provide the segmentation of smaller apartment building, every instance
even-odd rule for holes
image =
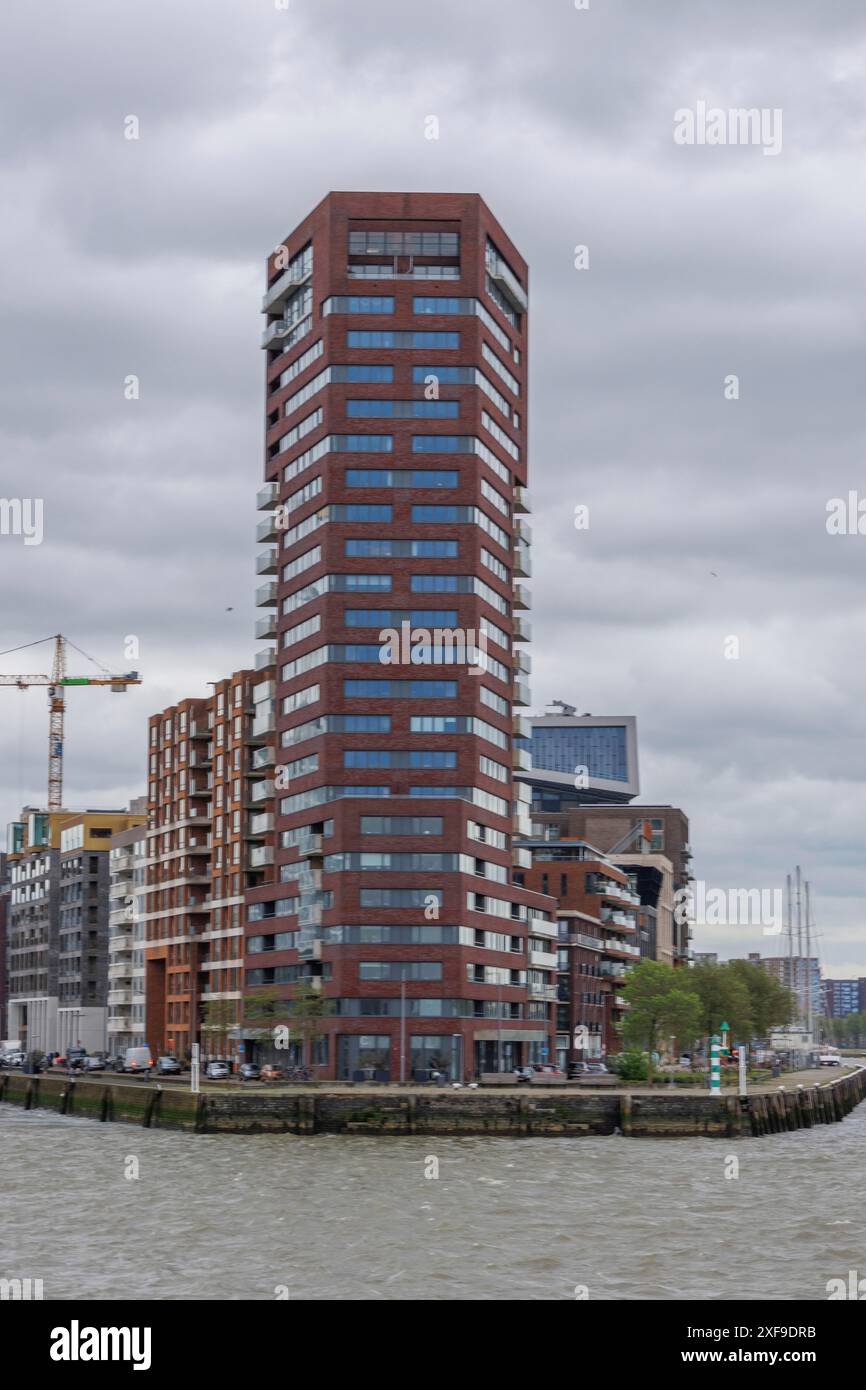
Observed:
[[[548,841],[541,839],[522,843],[532,854],[532,866],[517,877],[535,891],[557,898],[558,945],[557,958],[556,1061],[560,1065],[600,1058],[620,1049],[619,1028],[628,1006],[620,990],[630,966],[641,958],[638,915],[641,904],[629,873],[586,842],[572,840]]]
[[[144,929],[140,909],[146,874],[146,797],[132,802],[130,809],[143,815],[142,823],[112,836],[109,866],[108,1010],[107,1031],[110,1051],[114,1054],[145,1043],[145,998]]]
[[[8,1033],[27,1050],[62,1051],[79,1042],[90,1051],[107,1050],[107,1010],[109,911],[109,852],[112,835],[144,821],[126,811],[47,812],[25,807],[20,820],[9,825],[8,838],[11,883],[8,931]]]
[[[144,1034],[155,1056],[163,1053],[188,1059],[193,1042],[201,1042],[203,1056],[240,1060],[243,1028],[244,890],[269,882],[273,874],[274,717],[273,684],[266,670],[242,671],[214,684],[212,697],[178,703],[149,720],[149,819],[143,911],[146,1008]]]

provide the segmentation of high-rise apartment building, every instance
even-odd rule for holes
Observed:
[[[839,1018],[866,1011],[866,977],[846,979],[825,979],[822,983],[821,1013],[828,1018]]]
[[[779,983],[793,992],[796,1003],[796,1018],[802,1024],[809,1018],[814,1019],[822,1014],[823,1000],[820,961],[816,958],[791,953],[772,957],[763,957],[756,952],[748,955],[748,961],[761,967]]]
[[[265,299],[266,457],[258,572],[269,577],[258,592],[264,665],[276,662],[271,710],[277,730],[275,880],[247,891],[247,990],[269,989],[319,1015],[307,1056],[322,1077],[407,1077],[437,1069],[458,1078],[546,1057],[553,1042],[555,971],[532,963],[555,938],[554,903],[513,882],[511,866],[530,863],[511,837],[529,832],[529,790],[515,784],[514,772],[530,765],[516,738],[530,736],[516,711],[529,704],[525,577],[531,573],[526,509],[528,266],[478,195],[338,193],[327,196],[269,258]]]
[[[269,881],[273,872],[274,674],[265,667],[258,671],[244,670],[214,683],[211,697],[181,701],[149,720],[149,821],[145,888],[140,919],[144,929],[146,1042],[157,1052],[187,1059],[193,1042],[201,1042],[203,1055],[237,1060],[243,1027],[244,893]]]

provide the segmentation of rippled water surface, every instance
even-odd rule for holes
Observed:
[[[866,1216],[862,1193],[866,1138],[866,1104],[839,1125],[745,1141],[602,1138],[486,1139],[196,1136],[55,1116],[0,1104],[0,1277],[43,1278],[45,1298],[272,1299],[281,1285],[291,1298],[357,1300],[442,1299],[574,1299],[576,1286],[586,1286],[591,1299],[826,1299],[826,1280],[866,1271]],[[139,1179],[124,1177],[129,1156],[139,1160]],[[731,1155],[739,1161],[739,1178],[725,1178]],[[438,1159],[438,1180],[424,1175]]]

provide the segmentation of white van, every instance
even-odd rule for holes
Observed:
[[[841,1056],[837,1049],[831,1048],[823,1048],[820,1053],[818,1058],[819,1066],[837,1066],[841,1065]]]
[[[121,1070],[125,1073],[130,1072],[145,1076],[149,1075],[154,1063],[149,1046],[126,1048]]]

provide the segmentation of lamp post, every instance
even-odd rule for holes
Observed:
[[[401,969],[400,1008],[400,1086],[405,1085],[406,1073],[406,1012],[405,1008],[406,1002],[406,970],[404,965]]]

